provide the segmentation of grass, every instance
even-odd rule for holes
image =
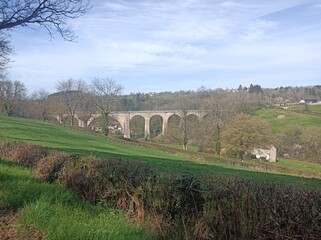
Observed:
[[[300,169],[303,171],[308,171],[312,172],[319,173],[321,172],[321,165],[309,162],[296,160],[292,159],[279,158],[279,160],[276,164],[279,166],[284,167],[295,169]],[[268,164],[272,164],[274,163],[270,163]]]
[[[93,206],[76,198],[73,193],[57,185],[41,182],[35,179],[32,175],[31,170],[25,169],[7,160],[0,159],[0,209],[11,209],[15,211],[19,211],[19,216],[18,221],[20,232],[24,237],[28,237],[28,226],[32,226],[44,234],[49,239],[148,239],[153,239],[148,235],[144,229],[132,224],[126,223],[124,213],[119,211],[107,209],[100,206]]]
[[[223,160],[214,156],[210,158],[217,159],[213,163],[209,161],[204,162],[200,161],[196,161],[179,156],[175,156],[161,151],[154,150],[150,150],[146,148],[122,144],[103,137],[74,130],[68,127],[46,123],[38,121],[23,119],[0,117],[0,139],[14,140],[18,141],[35,143],[55,149],[71,153],[88,155],[92,154],[105,157],[119,157],[130,160],[135,160],[150,164],[162,171],[166,172],[171,171],[193,174],[200,174],[205,173],[216,174],[235,175],[260,181],[275,181],[293,184],[298,184],[307,187],[316,187],[321,188],[321,180],[308,178],[298,177],[288,175],[263,172],[233,167],[226,165]]]
[[[182,148],[184,147],[180,144],[157,144],[159,145],[172,148],[180,150],[184,149]],[[188,150],[192,151],[196,151],[194,152],[198,151],[199,147],[197,146],[189,145],[188,148]]]
[[[321,104],[317,105],[308,105],[308,112],[317,113],[321,114]],[[304,112],[305,110],[305,105],[295,105],[293,106],[289,106],[289,108],[287,109],[291,110],[300,111]]]
[[[256,112],[256,116],[257,115],[269,121],[271,125],[273,134],[275,134],[279,132],[286,127],[293,126],[299,126],[304,128],[315,127],[320,127],[321,125],[321,117],[304,113],[305,112],[294,112],[289,109],[271,108],[267,108],[269,109],[263,109]],[[315,107],[319,112],[319,105],[315,105],[317,106],[312,106]],[[293,107],[297,107],[299,106],[295,106]]]

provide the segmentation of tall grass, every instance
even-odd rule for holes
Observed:
[[[100,206],[95,206],[80,200],[70,191],[55,184],[50,184],[36,180],[32,175],[31,170],[23,168],[10,161],[0,159],[0,212],[19,211],[18,226],[20,225],[20,236],[30,239],[29,230],[29,226],[33,226],[45,235],[47,239],[140,239],[153,239],[143,228],[133,224],[125,222],[124,213],[117,210],[107,209]]]
[[[42,196],[41,198],[23,208],[21,212],[21,216],[18,223],[26,226],[33,223],[35,227],[44,231],[48,239],[56,240],[69,239],[112,239],[153,239],[149,236],[137,225],[124,222],[125,216],[123,212],[116,210],[109,210],[99,206],[93,206],[89,204],[76,202],[72,204],[62,204],[60,198],[53,202],[52,197],[47,194]]]

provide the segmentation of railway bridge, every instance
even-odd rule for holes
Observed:
[[[145,123],[145,127],[144,136],[146,137],[150,135],[150,121],[154,116],[158,116],[162,118],[162,125],[161,134],[163,135],[168,124],[169,118],[175,115],[181,118],[183,111],[179,110],[160,110],[158,111],[119,111],[110,112],[109,115],[112,118],[118,121],[121,126],[123,133],[125,138],[130,138],[131,134],[130,122],[134,117],[139,116],[143,118]],[[88,128],[94,120],[101,117],[101,114],[97,113],[95,114],[91,114],[89,118],[86,121],[80,118],[80,115],[75,114],[74,118],[78,120],[78,126],[81,127]],[[198,120],[202,120],[208,113],[207,111],[197,110],[189,110],[184,113],[188,116],[192,115],[196,116]],[[64,123],[64,120],[71,116],[67,114],[62,115],[64,116],[57,117],[57,119],[60,123]]]

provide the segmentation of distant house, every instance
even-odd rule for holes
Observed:
[[[318,99],[312,98],[305,98],[307,99],[303,99],[298,103],[303,104],[317,103],[318,101]]]
[[[254,148],[252,152],[256,157],[258,159],[264,158],[265,159],[270,162],[276,162],[276,148],[272,145],[268,146],[270,147],[264,148]]]

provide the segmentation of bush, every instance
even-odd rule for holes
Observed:
[[[68,154],[54,151],[52,151],[48,156],[39,160],[34,168],[34,171],[35,175],[38,179],[43,180],[49,182],[53,182],[57,180],[58,179],[58,175],[62,168],[66,160],[68,160],[70,156]]]
[[[227,177],[220,178],[205,176],[201,180],[204,184],[204,189],[203,196],[205,201],[203,214],[197,220],[194,236],[199,239],[206,239],[210,236],[215,236],[215,239],[315,239],[321,238],[321,192],[316,190],[299,189],[292,186],[276,184],[251,182],[243,180],[239,178]]]
[[[114,159],[108,160],[91,157],[76,159],[72,161],[67,161],[59,178],[60,183],[76,192],[81,197],[92,202],[103,203],[110,207],[120,208],[127,211],[129,217],[144,221],[146,215],[151,225],[150,229],[157,229],[162,238],[221,239],[257,239],[268,238],[273,239],[296,238],[321,238],[321,192],[316,190],[305,190],[285,185],[251,182],[236,177],[220,176],[203,176],[197,177],[186,175],[174,175],[166,174],[161,176],[155,173],[150,167],[140,163]]]
[[[26,167],[27,167],[31,168],[35,166],[38,160],[47,156],[48,152],[48,150],[44,147],[38,145],[30,144],[19,144],[15,142],[9,143],[11,142],[5,142],[1,144],[1,155],[5,157],[9,158],[13,161],[18,163]]]
[[[6,141],[1,141],[0,144],[0,157],[9,157],[10,152],[16,148],[17,144],[16,142]]]
[[[59,182],[64,186],[69,188],[76,192],[80,196],[85,199],[93,202],[102,201],[109,202],[112,206],[124,209],[128,209],[136,190],[146,184],[154,173],[149,167],[136,162],[124,161],[120,159],[101,159],[94,157],[85,157],[87,158],[82,158],[76,161],[69,161],[64,167],[59,178]]]
[[[208,150],[206,152],[207,154],[216,155],[217,154],[215,150],[213,149]]]

